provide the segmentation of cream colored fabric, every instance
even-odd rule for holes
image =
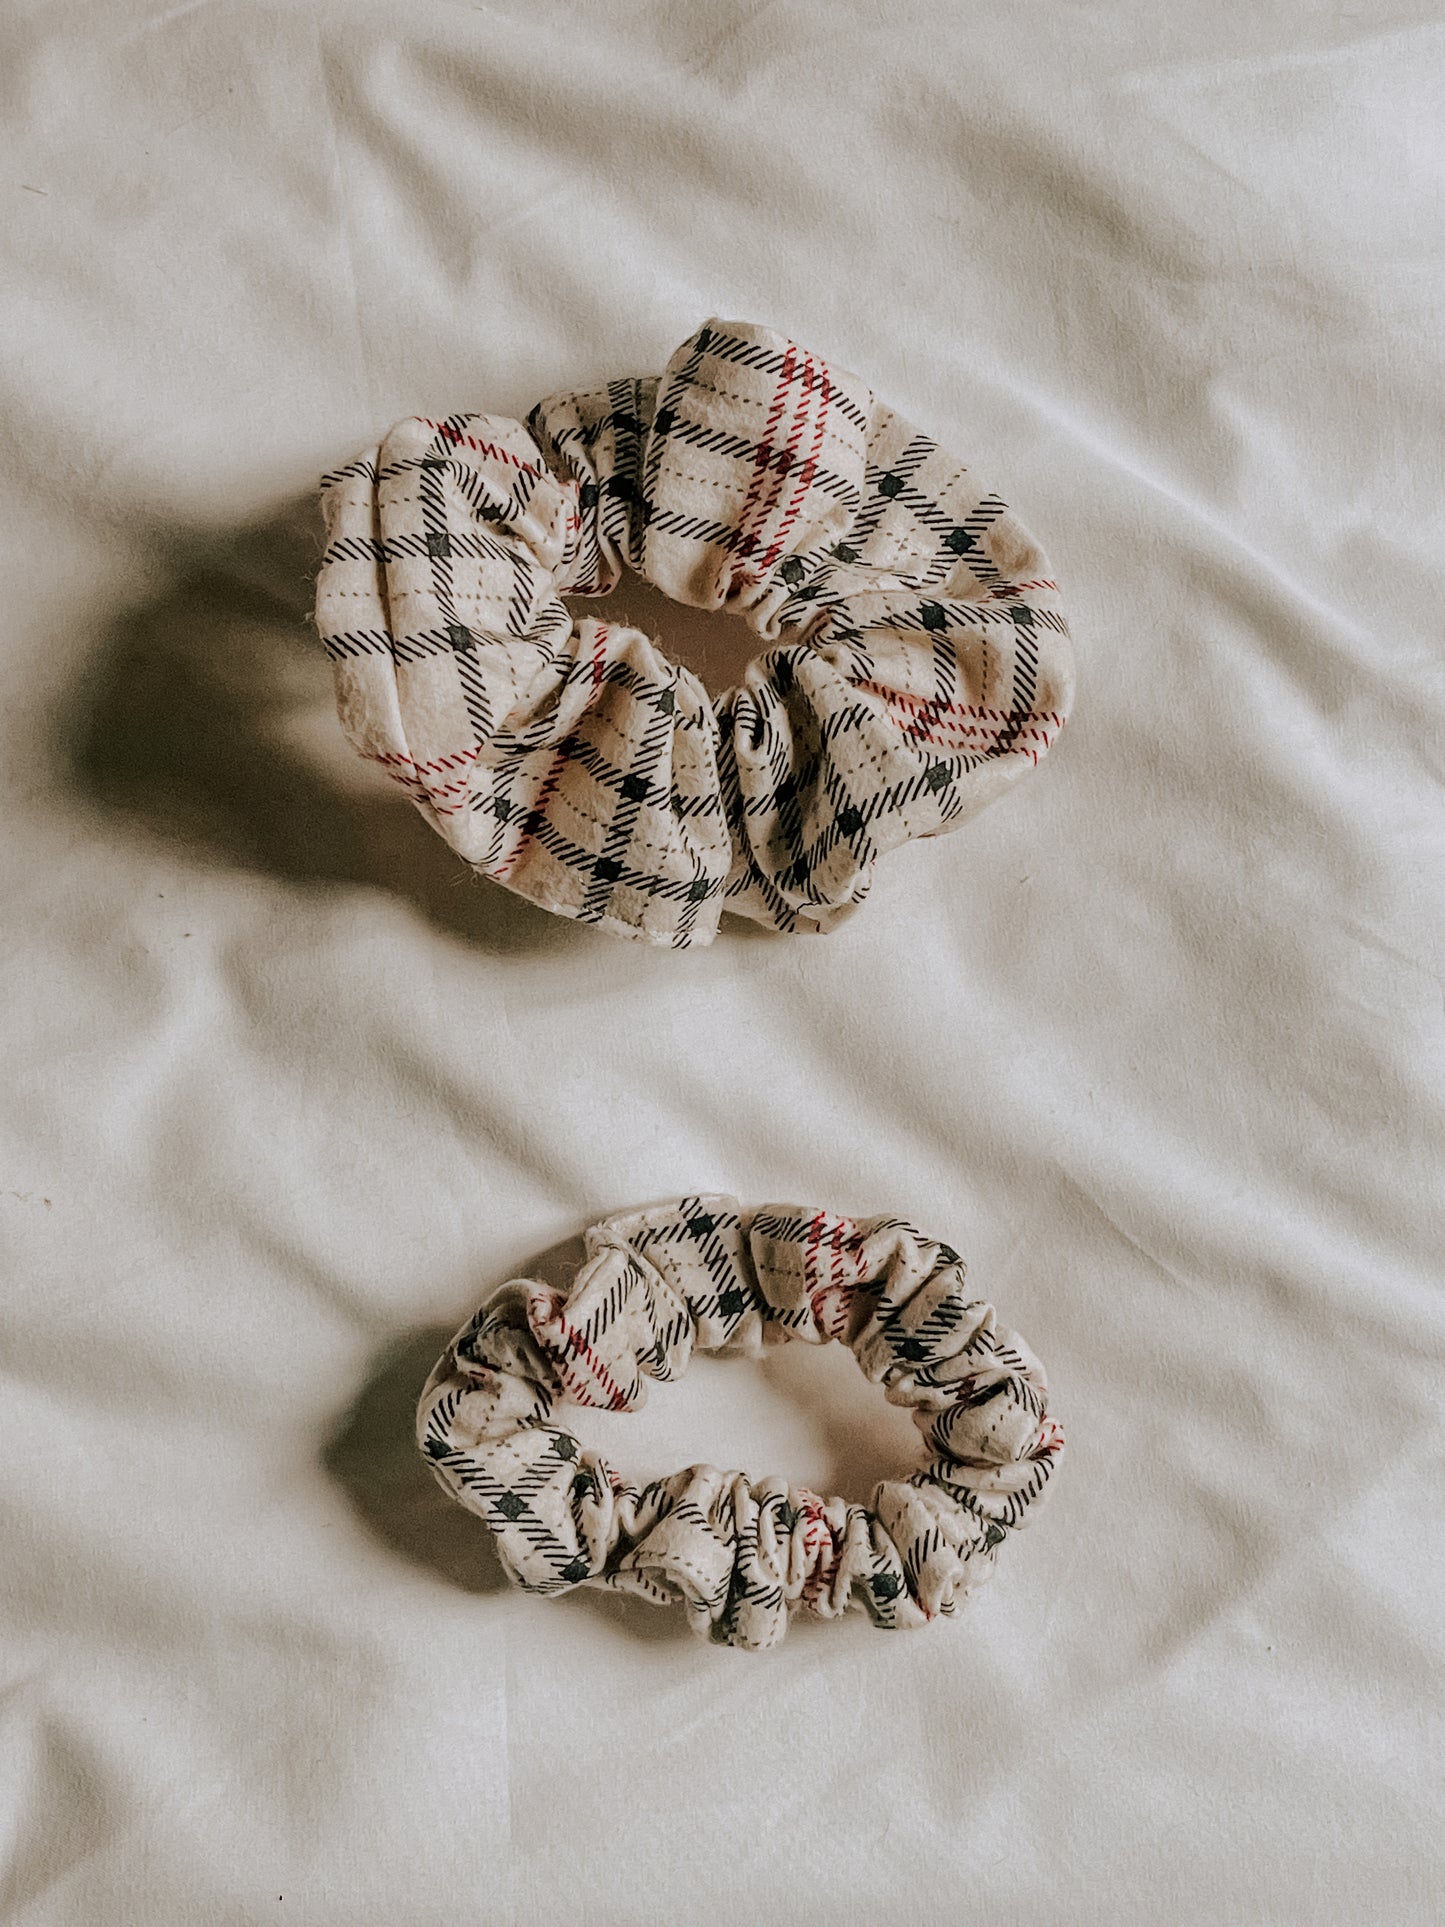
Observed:
[[[506,1571],[525,1589],[549,1595],[592,1583],[683,1606],[692,1629],[723,1644],[762,1650],[783,1638],[790,1609],[804,1607],[827,1619],[860,1607],[882,1628],[916,1627],[948,1614],[990,1573],[999,1547],[1042,1497],[1063,1447],[1063,1431],[1048,1412],[1044,1371],[1018,1337],[996,1327],[991,1307],[967,1295],[961,1258],[894,1217],[862,1221],[787,1205],[742,1213],[732,1198],[696,1197],[603,1222],[587,1234],[588,1261],[566,1294],[529,1280],[503,1286],[458,1334],[429,1380],[418,1410],[418,1440],[444,1486],[492,1529]],[[910,1410],[932,1456],[910,1478],[880,1482],[868,1507],[788,1484],[700,1465],[637,1487],[562,1427],[566,1401],[626,1412],[644,1403],[647,1381],[680,1377],[694,1350],[751,1353],[788,1339],[845,1343],[890,1401]]]
[[[680,346],[662,375],[544,401],[521,423],[474,413],[401,422],[378,449],[324,479],[328,544],[318,579],[317,624],[335,669],[340,716],[355,747],[397,781],[449,843],[481,872],[548,909],[621,934],[678,946],[711,941],[725,907],[782,931],[830,929],[865,898],[881,854],[959,824],[1036,765],[1061,728],[1073,697],[1072,649],[1047,562],[1018,520],[955,459],[878,402],[862,381],[763,326],[712,319]],[[574,624],[562,596],[607,596],[625,563],[678,602],[741,614],[769,647],[720,703],[640,630],[590,617]]]

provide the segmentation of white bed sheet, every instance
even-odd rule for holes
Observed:
[[[0,22],[5,615],[1,1225],[7,1290],[0,1411],[0,1916],[17,1926],[234,1923],[1090,1921],[1416,1923],[1445,1913],[1442,1807],[1441,721],[1445,37],[1432,4],[1065,5],[548,3],[283,6],[17,0]],[[560,923],[466,876],[404,804],[373,789],[340,743],[307,610],[312,479],[404,413],[467,406],[512,413],[552,389],[649,368],[709,312],[763,319],[843,362],[978,468],[1041,537],[1069,594],[1082,670],[1077,716],[1040,772],[966,831],[895,856],[863,913],[830,939],[781,941],[736,926],[699,954],[654,953]],[[635,1601],[516,1597],[412,1452],[410,1406],[439,1341],[488,1288],[610,1210],[699,1188],[906,1215],[966,1250],[978,1285],[1045,1357],[1071,1444],[1052,1502],[959,1622],[910,1637],[808,1622],[762,1660],[708,1648]],[[828,1357],[699,1367],[609,1442],[639,1472],[706,1457],[863,1494],[904,1446],[894,1416]],[[716,676],[737,638],[692,619],[665,632]]]

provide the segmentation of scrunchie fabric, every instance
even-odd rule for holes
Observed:
[[[711,319],[680,347],[662,374],[542,401],[526,423],[469,413],[400,422],[378,448],[322,480],[328,537],[318,581],[317,626],[334,664],[340,717],[354,747],[394,776],[442,836],[476,869],[546,909],[616,933],[680,947],[711,941],[724,908],[785,932],[830,930],[864,899],[882,853],[961,823],[1038,763],[1065,720],[1072,697],[1072,648],[1046,561],[1019,521],[952,456],[881,404],[862,380],[764,327]],[[639,630],[588,617],[575,623],[562,597],[605,597],[626,565],[678,602],[743,615],[768,647],[719,702]]]
[[[990,1573],[1001,1545],[1040,1499],[1063,1448],[1062,1430],[1047,1412],[1044,1370],[1018,1337],[996,1326],[992,1308],[968,1295],[959,1254],[894,1218],[857,1219],[790,1206],[765,1206],[745,1216],[732,1198],[698,1197],[606,1220],[586,1234],[587,1261],[566,1294],[526,1279],[504,1285],[461,1330],[430,1377],[418,1409],[418,1441],[443,1485],[491,1528],[504,1568],[521,1588],[548,1595],[591,1584],[682,1604],[692,1630],[726,1645],[759,1650],[779,1642],[796,1607],[830,1618],[861,1607],[880,1628],[916,1627],[952,1611]],[[557,1423],[562,1401],[626,1412],[642,1406],[648,1379],[677,1379],[694,1351],[752,1353],[783,1339],[844,1342],[891,1402],[910,1409],[932,1455],[920,1471],[877,1486],[869,1508],[767,1478],[697,1466],[638,1487]]]

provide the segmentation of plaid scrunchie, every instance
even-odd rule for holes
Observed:
[[[882,852],[961,823],[1038,762],[1063,724],[1073,693],[1069,635],[1043,555],[999,497],[978,487],[961,463],[875,400],[865,383],[763,327],[711,319],[675,353],[661,378],[627,379],[539,403],[526,424],[472,414],[401,422],[377,449],[323,479],[328,540],[318,582],[317,625],[334,664],[340,716],[353,745],[396,778],[446,840],[478,870],[552,912],[674,947],[711,941],[724,907],[782,931],[829,930],[863,899]],[[678,602],[742,614],[769,647],[719,702],[637,629],[571,616],[561,597],[607,595],[625,564]]]
[[[588,1260],[565,1295],[532,1280],[505,1284],[459,1333],[430,1377],[418,1409],[418,1440],[443,1485],[492,1529],[504,1567],[520,1587],[548,1595],[589,1583],[683,1605],[692,1630],[727,1645],[759,1650],[779,1642],[797,1606],[829,1618],[862,1607],[880,1628],[914,1627],[946,1614],[990,1573],[999,1547],[1041,1496],[1064,1445],[1061,1429],[1047,1414],[1045,1373],[1019,1338],[996,1327],[991,1307],[968,1296],[960,1257],[894,1218],[860,1220],[780,1205],[743,1215],[731,1198],[704,1197],[608,1219],[587,1233]],[[757,1353],[765,1343],[842,1340],[892,1403],[910,1408],[933,1456],[919,1472],[876,1487],[870,1507],[700,1465],[639,1487],[625,1482],[598,1453],[584,1448],[553,1416],[559,1401],[630,1411],[643,1404],[646,1379],[676,1379],[695,1350]]]

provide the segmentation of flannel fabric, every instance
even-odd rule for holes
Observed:
[[[692,1629],[723,1644],[758,1650],[778,1643],[796,1606],[829,1618],[862,1607],[880,1628],[914,1627],[947,1613],[990,1573],[999,1547],[1041,1496],[1062,1450],[1063,1432],[1047,1412],[1045,1373],[1019,1338],[995,1326],[992,1308],[968,1296],[959,1255],[894,1218],[859,1220],[791,1206],[765,1206],[745,1216],[732,1198],[696,1197],[604,1221],[586,1234],[588,1260],[565,1295],[532,1280],[505,1284],[462,1329],[428,1380],[418,1411],[418,1439],[443,1485],[492,1529],[504,1567],[519,1586],[548,1595],[591,1583],[683,1605]],[[843,1341],[892,1403],[909,1407],[932,1455],[920,1471],[876,1487],[870,1508],[767,1479],[696,1466],[638,1488],[556,1422],[559,1401],[631,1411],[643,1403],[648,1378],[669,1381],[683,1373],[693,1350],[751,1353],[782,1340]]]
[[[355,747],[395,777],[448,842],[478,870],[546,908],[617,933],[675,946],[711,941],[724,907],[782,931],[828,930],[862,901],[884,851],[958,825],[1036,764],[1063,725],[1072,697],[1072,650],[1048,564],[1018,520],[953,457],[877,401],[863,381],[763,327],[711,319],[679,348],[660,378],[627,379],[539,403],[526,424],[473,414],[402,421],[377,449],[322,480],[328,539],[318,583],[317,625],[334,664],[341,721]],[[743,615],[766,645],[739,687],[717,701],[638,629],[571,615],[562,597],[605,597],[626,565],[679,602]]]

